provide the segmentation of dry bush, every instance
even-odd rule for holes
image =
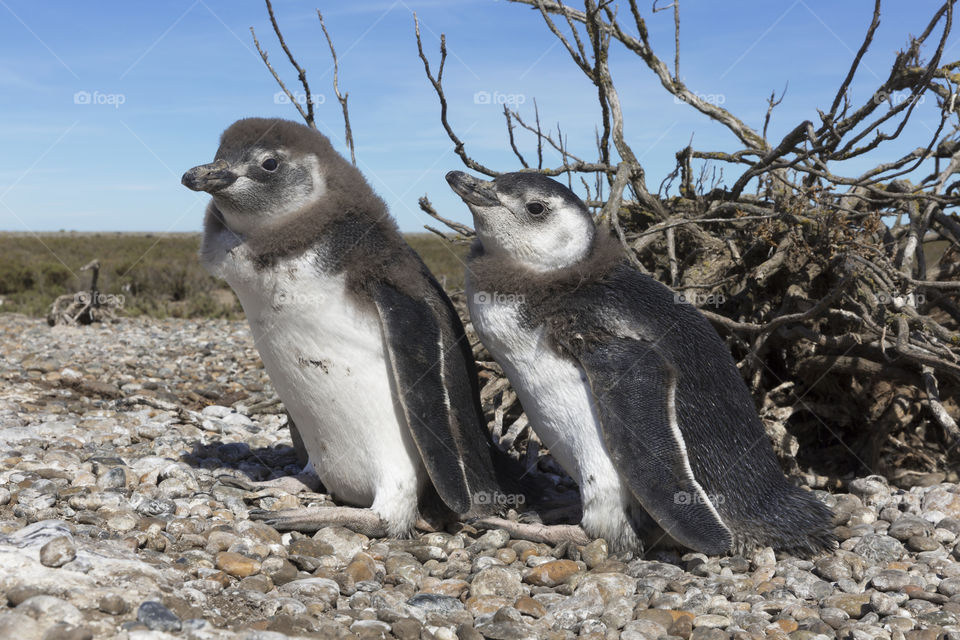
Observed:
[[[960,219],[948,211],[959,203],[955,175],[960,166],[956,63],[940,59],[952,25],[952,2],[946,2],[933,14],[925,30],[894,56],[889,75],[863,104],[851,103],[848,90],[880,22],[880,2],[876,2],[864,39],[830,107],[819,111],[819,122],[800,121],[780,140],[768,140],[766,128],[779,99],[771,95],[763,131],[755,131],[733,113],[706,100],[679,79],[680,26],[677,0],[673,4],[677,49],[672,70],[651,48],[646,22],[636,0],[629,0],[629,17],[621,20],[613,3],[586,0],[580,10],[552,0],[510,0],[536,8],[550,32],[563,44],[574,64],[597,88],[599,121],[595,161],[564,147],[562,138],[541,130],[537,112],[529,118],[505,106],[506,138],[523,168],[531,166],[514,144],[515,129],[535,136],[538,150],[537,170],[583,186],[599,220],[616,233],[632,263],[695,302],[728,342],[786,468],[805,468],[827,476],[881,473],[908,483],[920,472],[948,471],[958,461],[960,381],[960,307],[955,296],[960,287]],[[621,105],[607,61],[610,46],[626,47],[675,98],[727,128],[740,144],[729,150],[678,149],[676,169],[653,190],[624,132]],[[941,121],[932,136],[910,153],[853,177],[837,172],[839,163],[884,149],[900,135],[918,104],[926,98],[938,105]],[[448,121],[441,78],[447,50],[443,39],[435,74],[416,31],[423,67],[441,102],[441,121],[465,167],[492,177],[499,173],[472,158]],[[556,166],[543,166],[544,148],[560,157]],[[730,180],[719,180],[708,164],[722,165]],[[930,169],[926,176],[914,182],[906,177]],[[453,229],[465,237],[473,233],[460,225]],[[421,208],[438,217],[424,198]],[[672,185],[679,195],[666,196]]]
[[[598,221],[615,233],[632,263],[697,304],[729,345],[786,470],[810,470],[815,485],[849,474],[882,473],[904,484],[955,476],[960,430],[957,419],[960,396],[960,278],[960,219],[950,209],[958,204],[960,153],[957,94],[959,63],[941,60],[952,25],[952,1],[934,11],[926,28],[893,57],[888,75],[864,103],[851,103],[849,89],[880,23],[880,2],[876,0],[863,41],[830,105],[819,111],[819,122],[800,121],[780,140],[767,139],[767,126],[779,99],[771,94],[762,131],[756,131],[731,112],[681,82],[679,0],[673,2],[676,51],[672,68],[652,50],[645,17],[636,1],[584,0],[582,10],[551,0],[509,0],[538,10],[546,28],[562,43],[574,65],[596,87],[598,122],[595,150],[569,150],[562,135],[541,129],[539,113],[525,115],[504,105],[505,138],[520,166],[582,187]],[[620,100],[608,63],[610,47],[624,47],[677,99],[728,129],[739,145],[727,150],[680,148],[675,169],[652,189],[625,132]],[[479,343],[475,343],[492,430],[509,445],[549,467],[502,372]],[[881,154],[901,133],[923,99],[937,105],[941,117],[936,131],[915,150],[858,175],[845,175],[837,166],[850,159]],[[449,121],[442,81],[447,52],[443,35],[438,59],[432,67],[415,24],[415,35],[424,70],[440,102],[440,120],[465,168],[491,177],[502,172],[473,158]],[[455,233],[435,232],[456,243],[470,240],[474,230],[442,217],[424,196],[420,207]],[[307,123],[313,125],[312,104],[305,74],[285,44],[268,1],[272,25],[307,94],[307,109],[297,106]],[[528,161],[515,144],[517,135],[534,135],[538,158]],[[453,295],[465,317],[464,302]]]

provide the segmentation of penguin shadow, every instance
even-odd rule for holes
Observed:
[[[316,474],[304,471],[308,464],[308,454],[294,422],[287,416],[292,445],[278,444],[268,447],[253,448],[245,442],[213,442],[204,444],[199,441],[193,443],[191,452],[180,457],[182,461],[194,467],[220,471],[217,481],[221,484],[250,491],[264,488],[263,483],[271,483],[292,493],[308,490],[317,493],[327,493]]]
[[[283,444],[279,444],[269,447],[251,447],[247,442],[216,442],[204,443],[194,440],[190,452],[182,455],[180,460],[195,468],[218,471],[217,481],[222,484],[248,490],[257,490],[257,483],[286,478],[302,478],[305,465],[294,446]],[[316,492],[324,492],[323,486],[309,487]],[[318,486],[320,479],[315,479]]]
[[[577,525],[582,517],[582,503],[578,486],[545,450],[533,455],[529,444],[515,448],[514,443],[493,434],[495,446],[493,460],[500,491],[491,496],[485,496],[498,515],[521,523],[551,525]],[[519,450],[526,450],[525,455],[519,455]]]

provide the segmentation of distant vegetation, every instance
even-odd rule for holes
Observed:
[[[0,310],[44,317],[56,296],[86,289],[89,285],[89,275],[78,270],[94,258],[101,261],[99,288],[104,294],[124,297],[124,315],[162,317],[243,317],[240,305],[226,283],[210,277],[200,264],[197,255],[200,243],[200,234],[75,233],[63,232],[35,235],[20,233],[0,233]],[[463,287],[463,259],[467,250],[465,246],[451,246],[440,238],[425,233],[407,235],[409,242],[448,289],[458,289]]]

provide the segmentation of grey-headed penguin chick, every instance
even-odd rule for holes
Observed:
[[[259,514],[279,528],[310,530],[338,523],[370,535],[408,536],[419,518],[418,506],[438,496],[456,514],[474,511],[476,493],[496,491],[491,441],[480,410],[472,352],[453,306],[427,268],[402,238],[383,201],[373,191],[360,172],[337,153],[323,134],[305,126],[285,120],[252,118],[236,121],[222,135],[214,162],[190,169],[181,180],[186,187],[212,194],[206,214],[200,260],[210,273],[227,281],[239,297],[265,369],[299,431],[315,473],[334,498],[353,506]]]
[[[583,202],[564,185],[536,173],[509,173],[489,182],[451,171],[446,178],[474,215],[477,237],[467,267],[468,302],[472,321],[486,347],[505,370],[535,430],[560,465],[579,483],[583,508],[582,527],[590,536],[606,538],[616,549],[637,551],[668,534],[668,540],[704,553],[717,554],[762,544],[804,554],[832,546],[831,511],[811,493],[790,483],[781,470],[748,391],[727,348],[705,317],[689,304],[678,304],[672,290],[630,266],[608,231],[598,229]]]

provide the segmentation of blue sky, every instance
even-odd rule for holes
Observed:
[[[275,100],[278,88],[253,47],[251,25],[290,88],[299,88],[270,27],[264,4],[256,1],[198,0],[72,2],[63,1],[0,0],[0,230],[27,231],[85,230],[199,231],[206,198],[179,185],[180,174],[192,166],[212,160],[220,132],[235,119],[252,115],[300,118],[292,105]],[[463,168],[439,122],[439,106],[416,55],[412,11],[420,16],[426,49],[435,67],[439,60],[439,34],[446,33],[449,52],[445,81],[450,120],[477,161],[505,171],[519,167],[507,144],[500,106],[476,100],[481,91],[498,100],[512,100],[531,121],[536,98],[545,127],[561,124],[572,152],[594,160],[595,91],[546,28],[537,12],[500,0],[379,0],[348,2],[275,0],[275,10],[289,44],[305,68],[312,89],[326,99],[318,108],[318,126],[344,152],[342,119],[331,86],[332,66],[314,10],[321,8],[341,58],[340,85],[349,95],[358,163],[405,231],[415,231],[431,220],[418,211],[417,198],[427,193],[442,214],[467,223],[469,215],[442,180],[447,170]],[[681,5],[681,77],[694,91],[714,98],[758,130],[771,92],[790,86],[771,123],[770,137],[776,140],[804,118],[816,120],[817,107],[827,110],[869,23],[872,3],[818,0],[714,2],[687,0]],[[735,150],[734,136],[684,104],[677,104],[641,62],[614,43],[611,64],[626,115],[626,136],[639,156],[653,188],[674,168],[674,154],[691,140],[698,149]],[[863,101],[886,76],[896,50],[904,46],[910,33],[920,33],[938,2],[887,2],[878,35],[852,90],[853,101]],[[900,141],[869,159],[881,163],[925,143],[937,122],[935,105],[925,104]],[[650,14],[649,2],[642,2],[656,52],[673,67],[672,12]],[[946,60],[958,59],[957,35],[949,39]],[[90,104],[76,103],[77,92],[89,93]],[[520,137],[521,149],[533,151],[532,139]],[[865,161],[849,168],[851,174],[868,167]]]

